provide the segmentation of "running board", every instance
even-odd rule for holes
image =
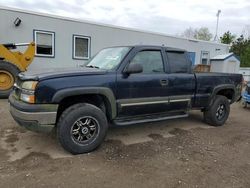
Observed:
[[[113,120],[114,125],[123,126],[134,124],[146,123],[151,122],[155,122],[160,121],[173,119],[182,118],[188,117],[188,113],[184,112],[183,113],[175,114],[177,115],[165,116],[154,115],[148,116],[144,116],[133,118],[133,117],[117,119]]]

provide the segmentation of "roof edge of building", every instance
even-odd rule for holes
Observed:
[[[161,36],[174,38],[182,40],[185,40],[193,42],[200,42],[212,44],[220,45],[229,47],[231,45],[226,44],[218,43],[211,41],[207,41],[195,39],[188,38],[175,36],[173,35],[169,35],[164,33],[151,31],[143,30],[132,28],[125,27],[121,26],[118,26],[110,24],[101,23],[93,21],[88,20],[65,17],[48,13],[37,12],[14,7],[2,6],[0,4],[0,10],[4,10],[16,12],[20,12],[20,13],[36,15],[41,16],[68,21],[78,22],[81,23],[85,23],[94,25],[107,27],[111,28],[124,30],[137,32],[141,33],[157,35]]]
[[[220,57],[223,55],[219,55],[214,57],[209,60],[213,61],[224,61],[229,58],[231,57],[235,57],[239,62],[240,60],[240,59],[237,55],[232,52],[230,53],[224,55],[226,56]]]

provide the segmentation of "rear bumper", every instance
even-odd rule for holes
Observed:
[[[56,104],[28,104],[21,101],[17,99],[16,98],[13,93],[9,96],[10,110],[10,112],[15,121],[21,126],[26,128],[32,131],[39,132],[51,132],[55,126],[57,114],[58,105]]]

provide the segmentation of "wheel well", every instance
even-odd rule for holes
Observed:
[[[226,97],[230,100],[233,100],[234,96],[234,90],[232,89],[223,89],[219,91],[215,94],[217,95],[221,95]]]
[[[73,105],[79,103],[88,103],[93,105],[101,109],[106,115],[109,121],[111,118],[111,106],[108,100],[105,96],[97,94],[86,94],[84,95],[79,95],[67,97],[63,99],[60,101],[57,113],[57,122],[59,118],[64,110]]]

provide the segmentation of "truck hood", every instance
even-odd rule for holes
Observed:
[[[108,71],[102,69],[92,68],[82,67],[78,67],[76,68],[65,68],[47,69],[42,69],[34,71],[27,71],[19,74],[19,79],[22,80],[38,80],[38,81],[47,79],[63,77],[75,76],[90,75],[95,75],[104,74]]]

